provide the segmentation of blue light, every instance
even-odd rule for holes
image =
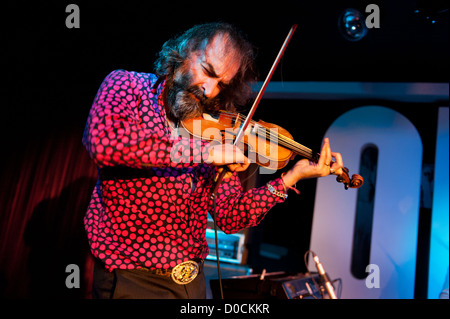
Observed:
[[[434,186],[430,248],[428,290],[428,298],[435,299],[439,297],[444,288],[448,288],[448,278],[449,256],[449,166],[449,107],[443,107],[439,109],[436,151]]]

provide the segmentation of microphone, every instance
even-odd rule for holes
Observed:
[[[334,291],[334,288],[331,283],[325,271],[323,266],[320,262],[318,257],[313,251],[313,258],[315,262],[318,272],[324,283],[324,284],[329,296],[330,296],[330,299],[337,299],[337,297]]]

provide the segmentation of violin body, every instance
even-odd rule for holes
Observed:
[[[318,161],[320,154],[294,141],[291,134],[283,128],[277,125],[261,121],[251,121],[246,130],[243,137],[235,146],[241,149],[250,161],[266,168],[276,170],[283,168],[297,155],[304,157],[314,162]],[[216,118],[206,113],[202,117],[194,118],[182,121],[181,126],[190,136],[217,143],[234,143],[237,134],[245,119],[243,115],[227,112],[221,112]],[[343,168],[343,174],[337,177],[337,181],[344,184],[346,189],[351,188],[359,188],[363,183],[363,179],[360,175],[354,174],[350,180],[347,168]]]
[[[264,167],[275,170],[285,167],[292,158],[296,155],[292,150],[274,143],[274,139],[281,135],[286,138],[293,139],[288,131],[277,125],[262,121],[258,121],[247,128],[244,137],[237,145],[250,161]],[[236,137],[237,132],[242,124],[242,117],[238,114],[221,112],[218,118],[214,118],[207,114],[202,117],[186,120],[181,123],[182,127],[194,137],[209,141],[214,141],[218,143],[233,143]]]

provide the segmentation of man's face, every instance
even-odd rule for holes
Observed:
[[[226,36],[219,34],[214,37],[210,44],[199,50],[191,53],[183,65],[175,71],[173,83],[168,94],[168,102],[175,117],[180,120],[198,116],[207,111],[217,104],[217,96],[231,81],[236,74],[240,65],[238,56],[234,50],[227,47]]]

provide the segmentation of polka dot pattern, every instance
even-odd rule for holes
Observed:
[[[180,137],[172,138],[160,98],[164,83],[160,84],[155,94],[150,91],[157,78],[152,74],[116,70],[109,74],[102,83],[89,114],[83,139],[83,143],[98,167],[99,179],[94,189],[84,222],[91,250],[95,257],[103,261],[108,269],[169,268],[189,259],[205,259],[209,252],[205,236],[208,212],[212,209],[211,195],[216,168],[203,163],[209,153],[209,142]],[[236,173],[222,182],[217,195],[218,225],[225,233],[234,233],[244,228],[257,225],[272,206],[285,200],[270,193],[266,186],[244,192],[238,177]],[[276,189],[284,192],[281,178],[269,182]]]

